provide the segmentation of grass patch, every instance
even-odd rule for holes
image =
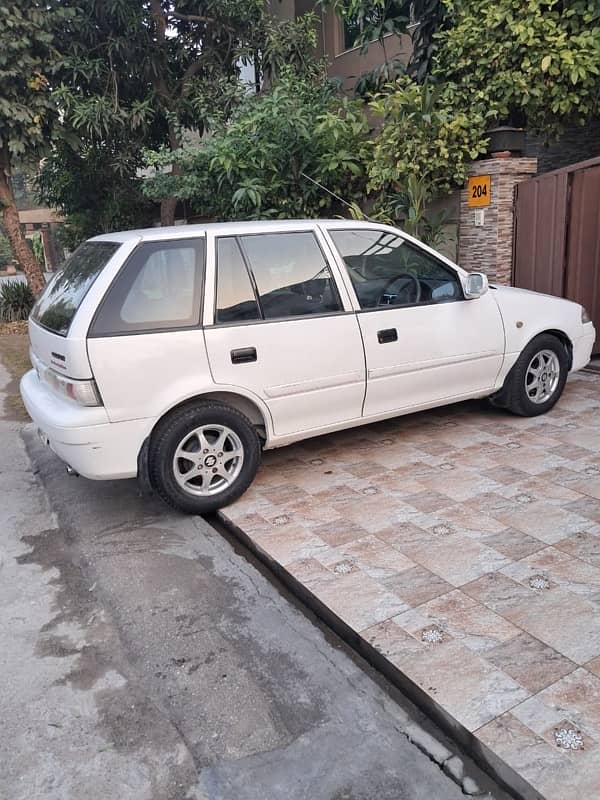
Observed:
[[[19,391],[19,382],[23,374],[31,368],[29,357],[29,339],[25,333],[0,334],[0,359],[10,374],[12,379],[5,389],[5,398],[4,402],[5,410],[5,417],[19,421],[28,421],[29,417],[22,402]]]

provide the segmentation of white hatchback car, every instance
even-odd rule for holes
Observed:
[[[505,287],[488,287],[485,275],[467,272],[397,229],[373,223],[335,220],[211,224],[126,232],[96,237],[81,245],[48,286],[30,315],[31,369],[21,381],[22,398],[43,439],[72,471],[93,479],[138,478],[170,504],[186,512],[205,513],[230,503],[245,491],[257,471],[262,448],[275,448],[304,438],[470,398],[486,397],[520,415],[548,412],[561,395],[568,371],[582,368],[589,360],[596,332],[583,307],[570,301]]]

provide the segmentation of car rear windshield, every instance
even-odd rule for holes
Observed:
[[[71,323],[80,304],[97,277],[121,244],[117,242],[97,242],[85,242],[72,254],[63,267],[50,282],[33,309],[32,319],[44,327],[62,336],[66,336]]]

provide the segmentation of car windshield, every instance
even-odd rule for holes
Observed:
[[[76,250],[50,282],[36,304],[32,312],[32,319],[44,327],[62,336],[66,336],[71,323],[84,297],[106,264],[121,245],[120,242],[85,242]]]

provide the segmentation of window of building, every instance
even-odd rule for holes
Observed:
[[[380,8],[372,9],[368,11],[362,10],[342,20],[343,37],[342,41],[344,50],[348,50],[356,47],[362,44],[362,38],[369,29],[378,27],[383,24],[386,20],[398,16],[400,10],[395,2],[388,2],[385,8]],[[378,35],[372,35],[371,40],[378,38]]]

